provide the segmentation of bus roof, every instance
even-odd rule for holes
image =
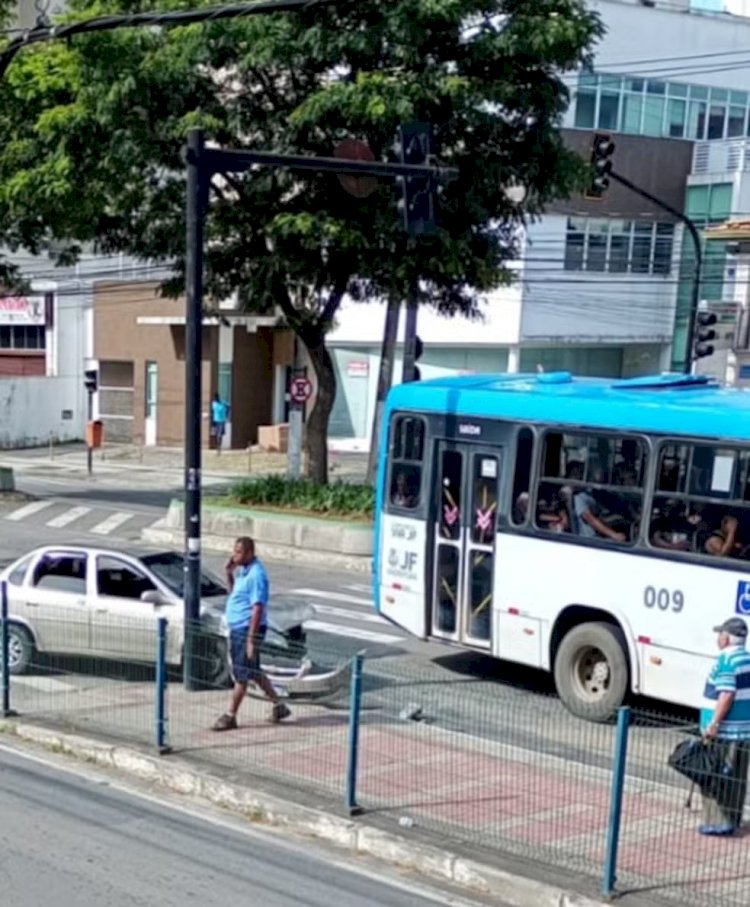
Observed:
[[[704,376],[667,374],[626,379],[580,378],[565,372],[526,374],[477,374],[443,377],[396,386],[389,393],[386,411],[409,410],[454,414],[463,417],[506,419],[531,422],[551,422],[568,425],[745,440],[750,440],[750,391],[738,388],[727,388]]]

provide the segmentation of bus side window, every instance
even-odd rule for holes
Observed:
[[[528,428],[521,428],[517,434],[513,494],[513,505],[511,511],[512,523],[517,526],[524,525],[528,519],[528,511],[529,507],[533,449],[533,432]]]
[[[422,419],[408,416],[397,416],[394,423],[392,448],[391,454],[389,499],[392,506],[411,510],[419,506],[421,495],[422,473],[422,464],[424,453],[424,441],[425,427]]]

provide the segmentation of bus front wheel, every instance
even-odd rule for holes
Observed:
[[[577,716],[588,720],[601,722],[611,720],[627,694],[629,677],[624,636],[618,627],[602,622],[591,622],[574,627],[563,639],[557,651],[554,664],[554,676],[558,695],[570,712]]]

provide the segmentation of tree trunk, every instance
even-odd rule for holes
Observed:
[[[370,485],[374,483],[378,457],[383,408],[385,399],[392,384],[395,346],[397,338],[400,309],[401,303],[399,298],[394,296],[389,299],[386,312],[381,353],[376,404],[371,435],[366,480]]]
[[[321,335],[314,338],[306,337],[304,340],[315,375],[316,400],[308,419],[306,430],[307,476],[315,482],[321,484],[328,484],[328,452],[327,448],[328,426],[335,398],[336,390],[335,376],[332,358],[325,345],[325,336]]]

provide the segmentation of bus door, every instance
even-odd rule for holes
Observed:
[[[433,505],[434,521],[434,545],[431,602],[431,635],[481,648],[491,648],[494,555],[503,455],[503,448],[442,441],[437,444]]]

